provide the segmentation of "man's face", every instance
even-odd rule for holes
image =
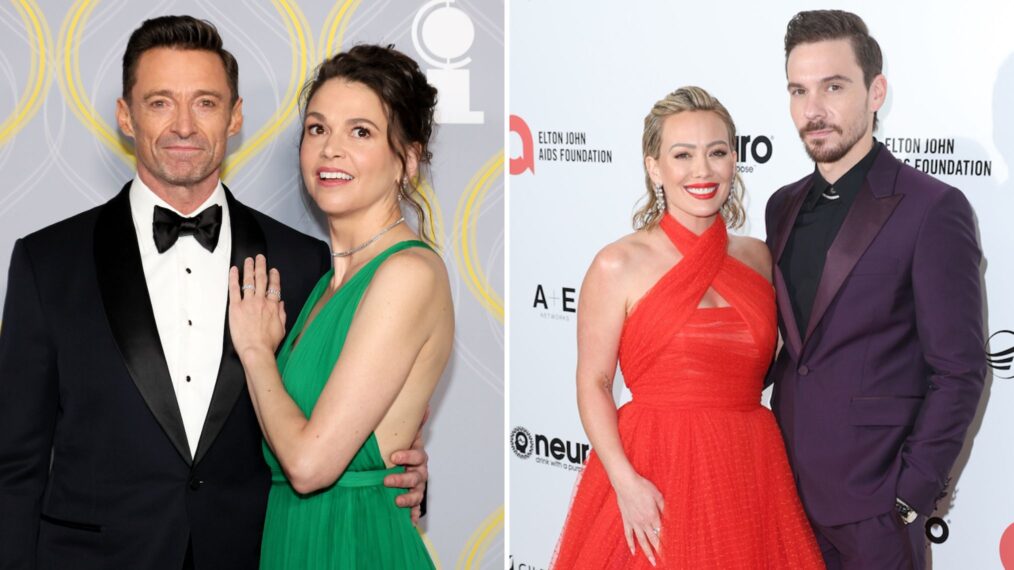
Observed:
[[[134,140],[138,172],[144,182],[157,191],[167,187],[195,188],[203,182],[216,181],[226,152],[228,138],[239,130],[242,123],[241,100],[231,106],[231,95],[224,66],[219,56],[211,51],[156,48],[144,52],[137,61],[136,82],[130,93],[130,102],[120,98],[117,102],[117,121],[124,134]]]
[[[886,81],[882,75],[878,75],[867,90],[862,73],[849,40],[842,39],[800,44],[791,50],[786,65],[791,116],[809,155],[816,163],[835,163],[847,156],[859,141],[872,135],[873,114],[882,106],[886,92]]]

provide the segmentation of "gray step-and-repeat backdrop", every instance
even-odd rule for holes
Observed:
[[[439,124],[436,132],[430,196],[436,233],[451,276],[457,316],[457,334],[451,363],[434,399],[425,437],[430,458],[429,512],[421,526],[438,568],[499,568],[504,554],[503,358],[504,210],[504,3],[469,0],[334,0],[136,1],[116,0],[13,0],[0,3],[0,265],[6,272],[14,239],[106,201],[134,174],[130,145],[117,131],[114,120],[115,100],[121,91],[120,62],[129,34],[145,19],[165,14],[190,14],[213,22],[240,63],[240,87],[246,119],[241,135],[233,138],[224,178],[241,201],[304,232],[326,238],[301,187],[298,168],[297,90],[324,56],[358,43],[391,43],[417,60],[440,91]],[[6,277],[0,280],[0,299],[6,294]]]
[[[510,555],[515,570],[545,569],[550,563],[577,476],[589,451],[575,405],[576,312],[583,276],[596,251],[629,231],[633,206],[644,192],[640,144],[643,118],[655,101],[682,84],[703,85],[728,106],[739,129],[739,168],[747,187],[749,220],[743,233],[764,238],[764,204],[774,190],[812,170],[789,116],[782,43],[788,19],[800,10],[838,6],[861,15],[884,50],[889,93],[878,136],[896,156],[964,191],[976,211],[986,263],[989,351],[993,363],[980,409],[954,471],[952,491],[935,514],[948,524],[949,536],[931,549],[934,569],[1014,569],[1014,453],[1010,442],[1014,427],[1014,372],[1010,366],[1014,343],[1014,230],[1014,3],[995,1],[933,2],[829,1],[821,5],[795,0],[768,2],[672,2],[660,0],[624,4],[565,0],[555,2],[512,1],[509,6],[511,34],[509,67],[510,275],[510,416],[508,420]]]

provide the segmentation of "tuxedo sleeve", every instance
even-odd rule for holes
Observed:
[[[897,496],[924,515],[932,514],[935,502],[946,486],[949,473],[962,447],[967,429],[975,414],[983,388],[986,371],[983,324],[980,268],[981,256],[971,207],[961,192],[952,187],[930,208],[918,234],[912,269],[912,276],[918,337],[929,373],[927,394],[916,422],[902,449],[902,465],[897,486]]]
[[[323,275],[332,268],[333,260],[329,247],[324,242],[320,241],[317,254],[320,262],[320,269],[318,277]]]
[[[39,529],[41,501],[49,471],[51,451],[58,406],[56,353],[40,300],[31,258],[22,239],[15,244],[8,276],[8,286],[0,332],[0,570],[36,568],[35,555]]]

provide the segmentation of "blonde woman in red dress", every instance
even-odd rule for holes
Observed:
[[[825,567],[797,495],[779,431],[771,412],[760,404],[764,375],[773,356],[777,339],[771,256],[762,240],[728,235],[726,226],[737,227],[743,223],[742,186],[736,174],[735,127],[726,108],[701,88],[683,87],[656,103],[644,121],[643,147],[647,203],[634,217],[635,232],[601,249],[584,279],[578,314],[578,404],[583,424],[594,449],[580,479],[553,564],[554,569],[636,568],[805,569]],[[611,390],[618,363],[634,399],[617,410]]]

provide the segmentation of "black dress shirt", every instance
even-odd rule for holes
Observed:
[[[782,255],[778,263],[785,280],[793,311],[801,336],[805,337],[810,314],[824,266],[827,253],[858,193],[862,187],[876,157],[883,145],[876,141],[869,153],[832,185],[824,179],[816,167],[813,177],[813,183],[796,219]]]

